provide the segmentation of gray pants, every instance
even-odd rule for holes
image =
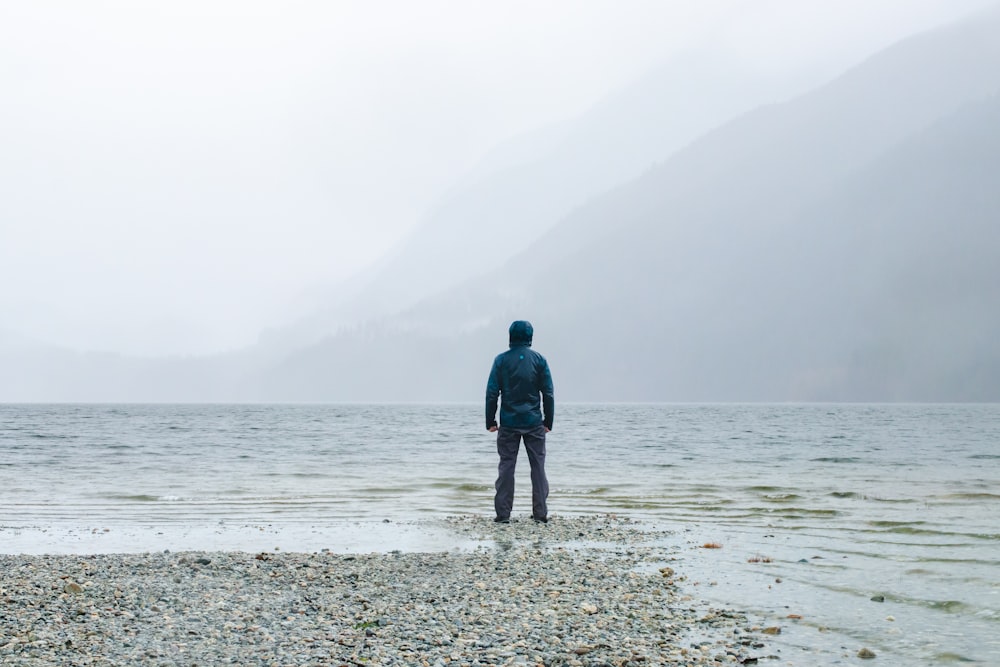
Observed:
[[[498,477],[496,482],[495,509],[497,517],[506,518],[510,516],[513,504],[515,480],[515,468],[521,439],[523,439],[531,470],[532,494],[532,513],[534,517],[547,518],[547,499],[549,488],[544,468],[546,431],[543,425],[526,431],[502,427],[497,431],[497,448],[500,459],[498,467]]]

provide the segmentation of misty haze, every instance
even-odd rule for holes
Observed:
[[[626,12],[610,3],[488,6],[443,3],[435,15],[403,2],[388,12],[360,5],[172,4],[164,6],[8,4],[0,12],[2,111],[0,115],[0,401],[430,402],[479,400],[487,364],[512,319],[530,319],[558,377],[560,399],[577,401],[994,401],[1000,399],[1000,188],[1000,8],[985,0],[804,5],[791,2],[636,3]]]
[[[1000,665],[1000,0],[172,0],[0,1],[0,665],[36,665],[725,666]]]

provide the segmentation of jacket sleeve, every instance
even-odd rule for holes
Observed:
[[[542,383],[542,387],[541,391],[542,395],[543,421],[544,426],[550,430],[553,428],[554,418],[554,388],[551,373],[547,361],[543,363]]]
[[[498,401],[500,393],[499,378],[499,359],[495,359],[488,380],[486,390],[485,412],[486,428],[488,429],[497,425],[496,418],[496,414],[498,406]]]

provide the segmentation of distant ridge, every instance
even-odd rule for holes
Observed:
[[[598,103],[578,118],[548,126],[512,139],[498,147],[433,207],[410,235],[372,269],[331,296],[330,307],[275,335],[297,342],[317,340],[347,325],[393,314],[419,301],[498,267],[575,210],[614,187],[631,180],[713,128],[761,104],[784,100],[803,89],[802,76],[767,77],[748,71],[736,61],[724,61],[710,54],[690,52],[679,56]]]
[[[974,308],[1000,299],[995,269],[980,262],[977,274],[951,288],[975,294],[968,311],[951,312],[951,324],[932,335],[923,319],[947,312],[952,298],[925,290],[963,266],[962,256],[1000,257],[996,234],[983,230],[984,221],[1000,219],[998,201],[976,184],[1000,181],[999,150],[970,151],[975,146],[990,147],[996,139],[995,93],[1000,90],[1000,22],[997,12],[907,39],[878,54],[827,85],[784,104],[761,107],[709,133],[645,175],[574,212],[497,272],[354,334],[344,334],[297,353],[263,377],[262,390],[281,396],[426,398],[457,399],[477,394],[484,356],[503,341],[504,321],[516,315],[535,319],[538,344],[551,359],[562,398],[584,400],[1000,400],[1000,373],[986,373],[1000,358],[992,311]],[[917,239],[939,238],[945,229],[951,245],[917,243]],[[924,295],[920,307],[908,308],[900,296]],[[383,361],[404,373],[372,371]],[[963,331],[984,332],[954,339]]]
[[[427,221],[426,235],[328,312],[256,349],[209,358],[142,360],[114,354],[80,353],[46,346],[0,345],[0,401],[474,401],[481,397],[489,362],[506,344],[506,325],[517,317],[534,321],[536,345],[551,362],[560,401],[1000,401],[1000,225],[1000,14],[1000,9],[901,41],[827,84],[786,102],[766,104],[726,122],[711,120],[698,136],[675,135],[673,147],[654,160],[637,149],[626,165],[587,175],[594,164],[581,160],[580,171],[549,172],[581,155],[606,155],[584,130],[566,130],[532,163],[488,162]],[[453,247],[434,245],[481,211],[480,237],[463,237]],[[365,316],[364,301],[399,290],[386,311]],[[526,211],[521,196],[533,186],[549,196],[536,211]]]

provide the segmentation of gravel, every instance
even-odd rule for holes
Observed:
[[[742,613],[708,607],[685,592],[681,561],[657,543],[657,533],[630,519],[613,516],[555,517],[545,526],[525,519],[495,526],[490,517],[461,516],[443,522],[457,537],[479,539],[480,547],[439,553],[378,553],[372,554],[199,552],[54,556],[0,555],[0,665],[429,665],[562,665],[587,666],[752,664],[764,654],[765,638]]]

